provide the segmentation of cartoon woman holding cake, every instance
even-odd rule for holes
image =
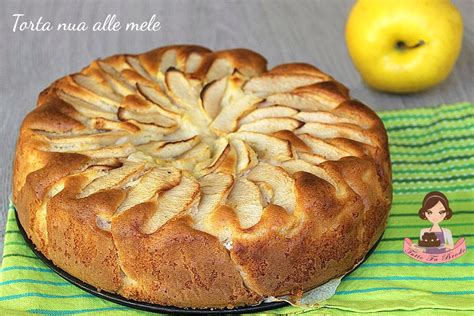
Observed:
[[[422,205],[418,212],[419,217],[423,220],[427,220],[433,225],[429,228],[421,229],[418,242],[412,242],[410,238],[405,238],[403,248],[405,254],[414,259],[421,262],[434,264],[448,262],[456,259],[465,254],[467,249],[465,239],[461,237],[455,244],[450,230],[439,226],[443,220],[449,220],[453,214],[447,198],[442,192],[434,191],[429,193],[424,197]]]
[[[441,192],[434,191],[427,194],[424,198],[422,206],[419,211],[418,214],[421,219],[426,220],[432,223],[432,227],[423,229],[420,231],[420,235],[418,245],[412,244],[413,249],[418,252],[423,252],[429,254],[440,254],[452,249],[454,247],[452,235],[449,229],[440,227],[440,223],[444,220],[449,220],[452,216],[453,213],[449,206],[448,198]]]

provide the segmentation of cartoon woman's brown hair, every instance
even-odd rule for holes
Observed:
[[[433,191],[433,192],[428,193],[424,198],[422,206],[419,211],[418,214],[421,219],[426,220],[427,220],[426,213],[427,212],[437,204],[438,204],[439,201],[443,206],[446,213],[444,220],[449,220],[452,216],[453,213],[450,207],[449,208],[449,203],[447,197],[442,193],[437,191]]]

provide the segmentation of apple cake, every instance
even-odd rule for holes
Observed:
[[[347,88],[313,66],[303,63],[281,64],[268,71],[264,57],[248,49],[233,49],[214,52],[201,46],[181,45],[162,47],[139,55],[117,55],[95,61],[80,72],[61,78],[40,93],[36,107],[23,121],[17,143],[13,182],[13,197],[21,224],[37,249],[64,271],[101,290],[117,293],[129,299],[185,308],[229,308],[258,304],[267,298],[288,295],[296,300],[304,292],[350,271],[361,261],[383,232],[391,203],[391,169],[386,132],[382,122],[372,110],[350,97]]]

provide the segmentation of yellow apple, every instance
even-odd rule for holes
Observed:
[[[346,25],[346,40],[349,53],[355,66],[368,86],[384,91],[398,93],[416,92],[433,86],[443,81],[450,73],[459,55],[462,43],[463,31],[462,17],[456,7],[448,0],[359,0],[352,9]]]

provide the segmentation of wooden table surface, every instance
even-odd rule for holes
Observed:
[[[392,95],[376,92],[365,86],[352,65],[347,52],[344,39],[344,25],[353,1],[345,0],[243,0],[225,1],[217,0],[185,1],[181,0],[155,1],[47,1],[1,0],[0,25],[0,138],[0,203],[1,207],[0,222],[1,231],[0,255],[3,249],[4,227],[11,190],[12,161],[19,127],[23,118],[34,106],[38,93],[57,78],[79,70],[94,59],[121,52],[136,53],[172,43],[195,43],[216,50],[228,48],[245,47],[257,51],[267,58],[269,66],[292,61],[301,61],[313,64],[332,75],[351,89],[352,95],[377,110],[417,107],[474,100],[473,70],[474,48],[474,0],[452,1],[461,9],[464,19],[464,39],[461,55],[450,77],[442,84],[426,92],[410,95]],[[40,16],[53,23],[86,21],[91,24],[104,19],[109,14],[116,14],[121,22],[146,21],[155,13],[161,24],[159,32],[57,32],[12,32],[15,19],[12,14],[25,14],[24,19],[36,21]]]

